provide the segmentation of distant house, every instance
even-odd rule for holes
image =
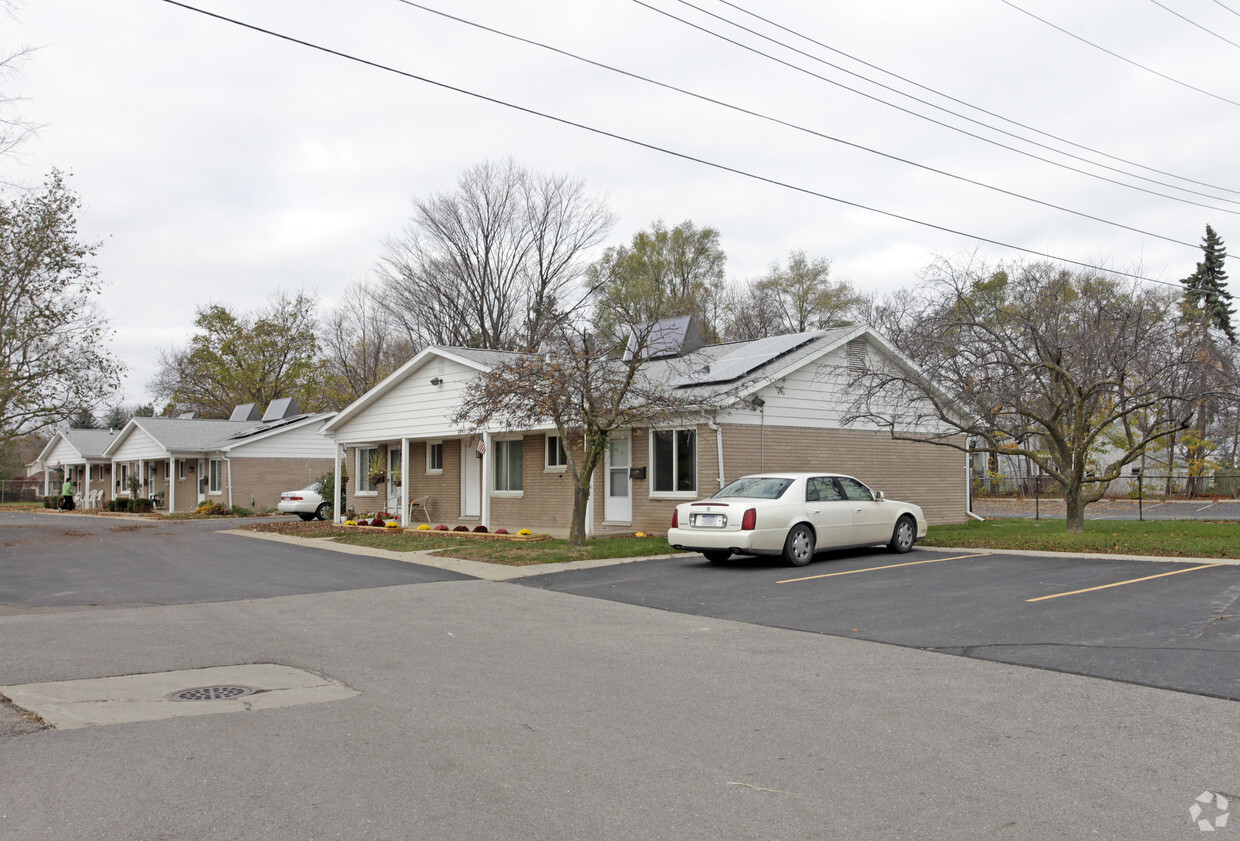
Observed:
[[[66,478],[73,482],[82,507],[100,507],[112,498],[111,463],[104,453],[116,437],[116,431],[105,429],[68,429],[55,432],[32,466],[41,472],[43,480],[43,496],[61,493],[60,483]]]
[[[645,363],[647,372],[677,389],[737,385],[728,398],[709,413],[658,429],[631,428],[613,434],[605,464],[595,474],[587,526],[591,531],[620,530],[664,531],[676,503],[709,496],[729,480],[757,471],[822,469],[852,474],[890,497],[921,504],[931,523],[960,522],[966,518],[968,471],[964,454],[952,449],[893,440],[888,432],[872,428],[844,428],[839,419],[854,395],[849,392],[850,373],[858,366],[908,363],[882,336],[869,328],[853,327],[709,346],[672,348]],[[344,457],[336,476],[345,476],[348,507],[358,512],[398,511],[407,525],[423,513],[436,523],[509,528],[567,528],[571,515],[573,482],[566,474],[566,456],[553,424],[522,430],[489,429],[476,434],[450,422],[475,379],[514,357],[507,352],[430,346],[324,425]],[[385,477],[375,484],[368,468],[374,462],[384,469]]]
[[[319,432],[332,413],[301,414],[291,399],[275,400],[261,417],[253,403],[237,407],[229,420],[200,419],[189,415],[177,418],[135,417],[120,430],[67,429],[55,434],[38,459],[46,468],[44,494],[58,493],[60,489],[51,487],[56,469],[63,469],[75,485],[82,507],[101,507],[109,500],[130,495],[129,477],[137,477],[140,497],[156,497],[166,511],[190,511],[203,501],[214,501],[229,507],[237,505],[258,510],[275,507],[282,491],[304,487],[318,480],[333,465],[333,442]]]

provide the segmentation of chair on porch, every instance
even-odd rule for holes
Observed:
[[[154,509],[164,509],[165,490],[159,490],[151,497]]]
[[[409,510],[410,521],[415,521],[421,519],[429,524],[430,522],[430,496],[424,496],[410,501],[410,512]]]

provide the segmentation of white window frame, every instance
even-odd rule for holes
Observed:
[[[222,495],[223,491],[223,459],[208,459],[208,474],[209,478],[208,487],[208,493],[211,495]]]
[[[426,452],[426,473],[429,475],[439,475],[443,473],[443,464],[444,446],[443,441],[431,441],[427,443]],[[438,455],[438,466],[436,466],[434,455],[437,451]]]
[[[355,495],[359,497],[378,497],[378,485],[371,486],[369,478],[369,467],[371,456],[378,453],[378,446],[374,447],[358,447],[355,451]]]
[[[178,480],[185,480],[187,475],[186,459],[177,459],[178,471]]]
[[[654,498],[683,499],[697,499],[699,485],[697,477],[698,457],[698,438],[696,426],[655,430],[651,428],[649,436],[650,470],[650,486],[649,497]],[[658,479],[658,473],[656,438],[661,434],[671,434],[673,447],[672,458],[672,490],[658,490],[656,486]],[[676,490],[681,478],[679,474],[679,433],[693,432],[693,461],[692,490]]]
[[[568,464],[567,455],[563,443],[563,438],[557,434],[546,434],[544,444],[544,472],[559,473],[566,472]]]
[[[521,498],[524,493],[524,442],[522,437],[515,438],[493,439],[492,443],[494,451],[490,478],[493,497],[504,498]],[[510,487],[500,488],[499,483],[501,475],[501,465],[503,465],[503,473],[511,480],[511,475],[508,470],[510,466],[510,453],[513,446],[517,446],[517,450],[521,455],[521,487],[517,489],[511,489],[511,481],[507,482]]]

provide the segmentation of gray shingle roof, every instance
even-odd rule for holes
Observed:
[[[261,422],[245,421],[144,417],[135,419],[135,423],[170,452],[201,451],[217,449],[238,433],[264,426]]]
[[[68,429],[61,432],[64,437],[84,458],[93,460],[102,458],[104,451],[112,442],[115,438],[115,431],[104,429]]]

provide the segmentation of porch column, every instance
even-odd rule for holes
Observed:
[[[168,463],[168,501],[166,510],[169,514],[175,511],[175,491],[177,475],[175,470],[176,464],[175,456],[170,455]]]
[[[399,520],[402,527],[408,527],[409,509],[409,501],[411,478],[409,460],[409,439],[402,437],[401,442],[401,474],[402,480],[399,492],[401,510]]]
[[[83,509],[89,508],[90,494],[91,463],[89,459],[85,459],[85,474],[82,491]]]
[[[491,491],[489,479],[492,473],[491,467],[493,458],[493,442],[489,433],[484,431],[482,437],[484,448],[481,469],[481,500],[480,523],[490,531],[491,525]]]
[[[140,480],[139,487],[147,491],[149,497],[149,486],[145,459],[139,459],[138,464],[138,476]],[[136,493],[132,495],[136,500],[137,496]]]
[[[333,474],[333,496],[332,500],[333,522],[338,524],[343,522],[343,512],[340,504],[342,481],[341,474],[342,454],[345,445],[337,443],[335,447]]]

